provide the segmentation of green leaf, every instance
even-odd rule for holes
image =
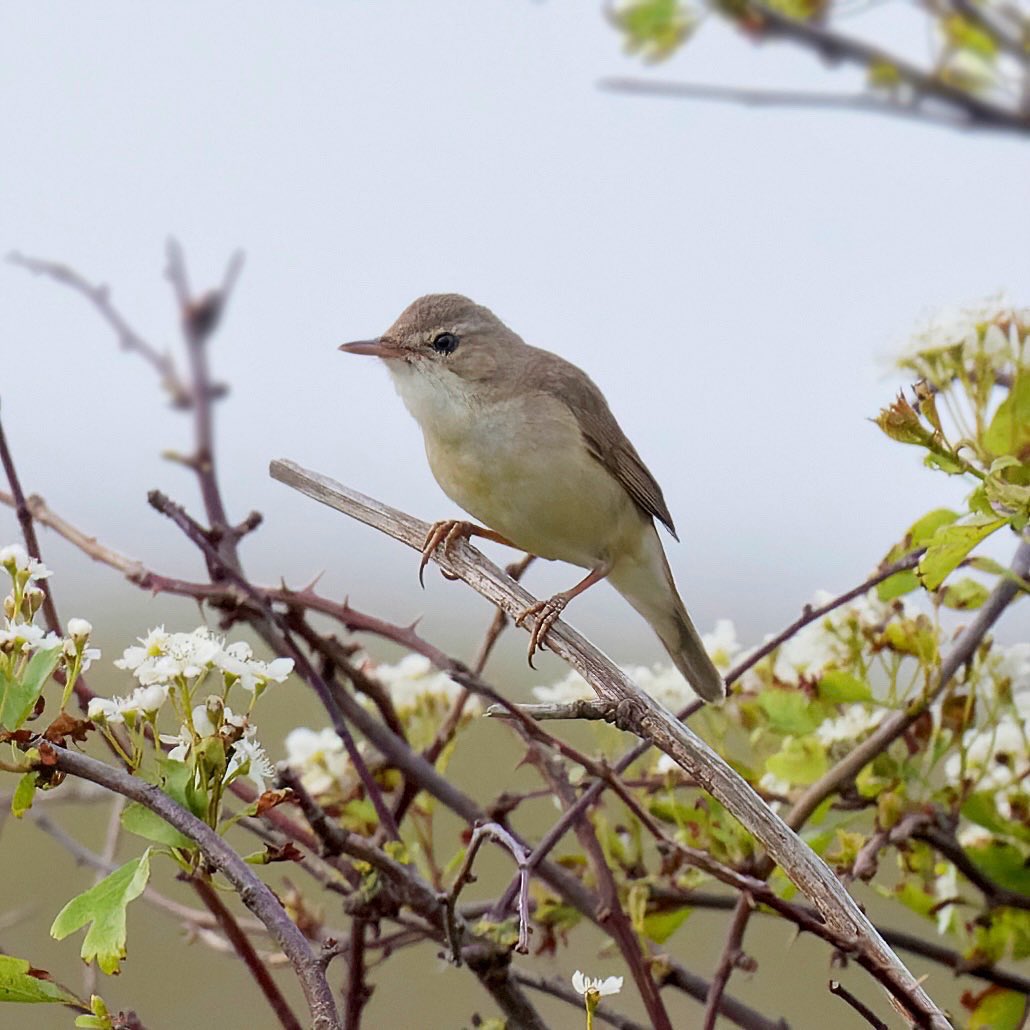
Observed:
[[[643,932],[648,939],[657,944],[663,944],[683,923],[691,915],[692,908],[685,906],[671,911],[647,915],[643,920]]]
[[[50,980],[47,973],[41,970],[33,970],[29,962],[12,956],[0,954],[0,1002],[33,1003],[50,1003],[69,1004],[77,1007],[81,1004],[78,999]]]
[[[831,670],[824,673],[819,682],[818,688],[820,697],[824,700],[833,703],[872,701],[872,692],[867,682],[841,670]]]
[[[613,11],[613,21],[625,35],[627,48],[632,52],[640,52],[645,59],[656,61],[667,58],[687,40],[698,23],[697,15],[678,0],[636,0]]]
[[[769,757],[766,762],[766,770],[774,775],[795,785],[808,785],[817,781],[829,768],[825,750],[822,744],[812,736],[804,738],[788,738],[779,752]]]
[[[779,732],[793,734],[804,734],[812,732],[822,721],[821,716],[814,714],[810,700],[805,694],[799,691],[779,688],[770,688],[758,696],[759,705],[769,720],[772,727]]]
[[[11,679],[0,673],[0,726],[9,730],[16,730],[28,719],[47,681],[60,660],[62,652],[61,646],[35,652],[30,659],[20,679]]]
[[[943,526],[935,532],[925,553],[919,563],[919,576],[926,589],[936,590],[947,577],[962,561],[971,550],[1006,523],[1005,519],[981,520],[977,522]]]
[[[1023,1025],[1027,1012],[1028,997],[1020,992],[991,986],[981,994],[967,1024],[968,1030],[1019,1030]]]
[[[992,453],[998,456],[1010,454],[1023,460],[1026,449],[1030,448],[1030,374],[1023,373],[1017,376],[1010,393],[1000,405],[983,437],[984,446]]]
[[[920,584],[917,574],[912,570],[905,570],[895,574],[880,582],[877,586],[877,595],[880,601],[886,602],[910,593],[918,588]]]
[[[16,818],[21,818],[32,805],[38,777],[38,771],[30,771],[20,778],[12,798],[11,811]]]
[[[157,761],[159,772],[156,785],[166,794],[183,807],[199,818],[206,819],[208,803],[206,790],[196,787],[192,765],[174,759],[162,758]]]
[[[1030,895],[1030,868],[1027,864],[1021,849],[1012,844],[996,839],[981,845],[967,848],[966,853],[981,871],[997,884],[1010,890],[1025,895]]]
[[[109,975],[119,971],[120,960],[126,956],[126,909],[128,904],[142,893],[146,886],[150,872],[150,848],[139,858],[132,860],[110,874],[94,886],[70,901],[56,917],[50,930],[52,937],[61,940],[90,922],[80,953],[84,961],[89,963],[95,958],[100,969]]]
[[[125,808],[121,816],[121,823],[124,829],[149,840],[172,847],[195,850],[197,846],[195,842],[167,822],[155,812],[139,803],[134,802]]]
[[[969,610],[981,607],[989,595],[988,589],[982,584],[970,578],[963,578],[948,585],[941,592],[940,597],[941,601],[946,607],[958,610]]]

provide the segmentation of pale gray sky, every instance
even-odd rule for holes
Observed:
[[[599,78],[632,73],[718,82],[762,81],[843,88],[855,80],[781,46],[756,50],[709,25],[676,61],[650,72],[624,56],[598,5],[521,2],[138,4],[8,3],[0,16],[0,134],[8,150],[0,172],[0,247],[58,259],[109,285],[137,329],[161,346],[175,343],[174,314],[161,272],[166,234],[181,238],[200,284],[213,283],[234,247],[244,247],[248,262],[211,359],[234,393],[218,410],[219,458],[232,515],[259,508],[269,519],[244,552],[256,573],[298,581],[325,567],[325,587],[399,621],[427,611],[426,631],[467,650],[489,616],[482,602],[433,573],[419,592],[415,555],[267,480],[268,459],[285,455],[428,519],[456,514],[426,468],[419,435],[379,366],[335,353],[338,342],[380,332],[416,294],[455,289],[489,305],[530,342],[559,351],[591,373],[664,488],[684,542],[668,549],[684,595],[702,628],[730,615],[749,641],[786,623],[816,588],[843,589],[859,579],[918,514],[961,497],[962,488],[920,468],[916,452],[888,442],[868,420],[896,389],[882,359],[922,311],[1006,288],[1025,302],[1030,140],[960,133],[862,114],[746,110],[601,92]],[[163,448],[189,448],[187,421],[166,407],[148,367],[118,351],[110,333],[78,297],[9,266],[0,266],[3,417],[27,485],[93,534],[164,571],[198,571],[199,561],[144,501],[155,485],[199,509],[191,475],[157,458]],[[99,619],[92,581],[145,628],[172,609],[148,602],[44,535],[65,612]],[[607,586],[576,602],[569,619],[621,661],[658,659],[661,646]],[[579,572],[552,566],[529,580],[541,593],[571,584]],[[0,511],[0,538],[15,538],[14,518]],[[473,629],[454,626],[453,613],[473,617]]]

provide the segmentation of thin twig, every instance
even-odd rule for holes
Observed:
[[[876,1030],[889,1030],[888,1025],[878,1018],[872,1010],[836,980],[829,980],[828,986],[830,993],[841,998],[857,1012]]]
[[[474,880],[471,870],[476,855],[479,849],[488,838],[496,841],[509,851],[519,867],[520,887],[518,903],[519,933],[515,951],[521,954],[528,954],[530,929],[528,852],[500,823],[488,822],[474,827],[462,864],[447,897],[446,905],[448,916],[446,924],[449,930],[454,923],[454,915],[458,897],[464,886]],[[458,964],[461,959],[461,942],[457,939],[451,939],[452,961]]]
[[[8,255],[8,260],[36,275],[43,275],[78,292],[89,300],[105,320],[115,331],[122,349],[137,353],[160,374],[162,385],[172,398],[173,405],[179,408],[189,408],[193,402],[193,395],[180,377],[170,355],[160,353],[132,328],[110,300],[110,292],[106,286],[92,284],[72,268],[59,263],[26,256],[16,252]]]
[[[722,997],[732,973],[740,958],[743,939],[750,913],[754,906],[751,895],[745,891],[741,893],[738,899],[720,961],[712,980],[705,1002],[705,1012],[703,1030],[714,1030]]]
[[[1,418],[0,421],[0,460],[11,490],[10,502],[20,525],[28,554],[37,559],[41,559],[41,552],[30,509],[27,503],[6,437]],[[48,627],[53,633],[61,634],[61,627],[48,579],[42,579],[38,584],[44,593],[43,610]]]

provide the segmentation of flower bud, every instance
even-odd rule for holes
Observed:
[[[89,638],[93,628],[90,622],[81,618],[73,618],[68,621],[68,631],[71,636],[77,642],[84,641]]]
[[[45,591],[35,587],[30,587],[25,592],[24,603],[28,608],[27,614],[30,621],[42,606],[45,599]]]
[[[15,612],[15,599],[13,594],[8,594],[3,601],[3,611],[5,616],[10,620],[14,618]]]

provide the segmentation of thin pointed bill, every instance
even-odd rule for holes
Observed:
[[[394,344],[381,338],[377,339],[351,342],[340,345],[338,350],[349,353],[376,356],[383,358],[395,358],[401,356],[401,350]]]

